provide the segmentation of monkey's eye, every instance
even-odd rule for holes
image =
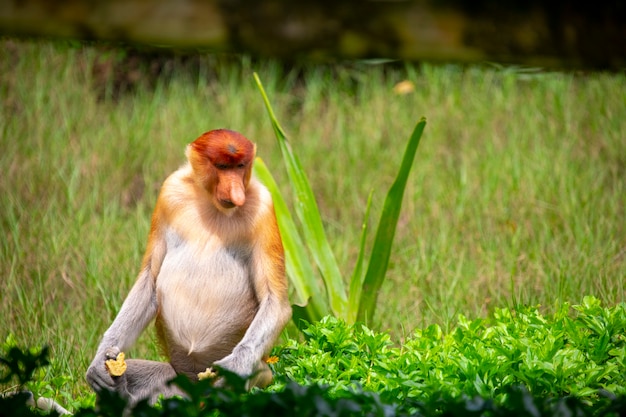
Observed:
[[[244,168],[246,164],[245,163],[241,163],[236,166],[239,168]]]
[[[229,169],[229,165],[225,164],[222,164],[218,163],[213,165],[219,170],[225,170]]]

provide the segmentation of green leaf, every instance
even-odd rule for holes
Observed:
[[[319,321],[322,317],[314,317],[311,310],[313,305],[310,298],[309,298],[304,306],[296,304],[292,304],[292,320],[296,326],[297,330],[303,331],[310,323]]]
[[[409,140],[398,174],[387,195],[379,223],[366,275],[364,279],[361,299],[358,314],[358,320],[367,322],[371,322],[375,311],[377,297],[388,267],[389,258],[401,207],[406,184],[426,122],[423,117],[417,124]]]
[[[360,240],[359,252],[350,283],[348,308],[347,317],[348,322],[352,323],[356,320],[360,303],[364,276],[362,272],[362,268],[365,250],[365,246],[367,235],[369,215],[372,199],[373,192],[370,192],[368,197],[366,209],[362,226],[362,232]]]
[[[342,276],[325,234],[320,214],[310,185],[298,158],[293,152],[284,132],[275,116],[270,103],[258,75],[254,72],[254,78],[261,93],[285,162],[291,186],[294,192],[296,201],[295,208],[296,213],[303,227],[304,237],[315,261],[322,274],[331,308],[334,314],[338,316],[343,316],[347,310],[347,298]]]
[[[317,321],[329,313],[329,308],[325,303],[318,286],[313,268],[309,260],[302,240],[286,204],[274,179],[269,170],[261,158],[256,158],[254,172],[257,178],[267,187],[271,194],[285,252],[287,274],[296,291],[301,304],[306,303],[307,319]]]

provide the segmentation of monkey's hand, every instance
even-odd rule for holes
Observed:
[[[117,346],[107,348],[104,352],[97,354],[87,371],[86,378],[90,386],[97,392],[104,389],[116,391],[120,391],[121,386],[126,383],[126,379],[124,375],[115,377],[111,375],[105,363],[112,360],[115,361],[121,353]]]
[[[252,353],[250,350],[244,348],[236,347],[232,353],[214,363],[215,366],[222,368],[237,374],[243,378],[248,378],[254,374],[256,370],[258,359]],[[223,380],[220,378],[215,385],[223,385]]]

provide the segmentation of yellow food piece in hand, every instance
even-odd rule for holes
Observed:
[[[127,365],[125,361],[125,354],[122,352],[120,352],[115,360],[111,359],[105,361],[105,365],[108,371],[111,376],[120,376],[124,374],[127,368]]]
[[[210,379],[212,379],[216,377],[217,375],[217,371],[216,373],[213,369],[209,367],[210,368],[206,368],[206,370],[197,374],[199,380]]]

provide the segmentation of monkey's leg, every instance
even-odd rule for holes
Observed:
[[[125,374],[120,377],[120,383],[118,392],[128,397],[130,401],[131,406],[144,399],[148,399],[151,404],[155,403],[159,396],[170,397],[178,395],[184,396],[184,393],[175,385],[170,385],[167,383],[177,375],[173,367],[168,363],[136,359],[126,360],[127,368]]]

